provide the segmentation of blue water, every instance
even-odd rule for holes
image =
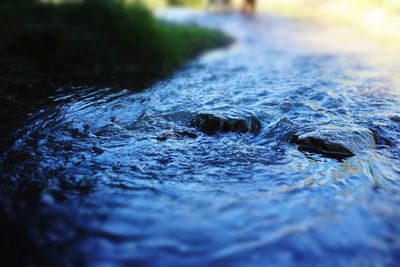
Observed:
[[[398,266],[400,262],[400,96],[399,55],[392,50],[372,45],[362,38],[353,44],[353,34],[309,21],[295,21],[263,14],[251,20],[232,14],[208,14],[185,11],[170,11],[163,14],[165,18],[217,28],[234,37],[236,42],[229,47],[210,52],[195,60],[169,78],[140,93],[118,88],[60,88],[49,104],[31,113],[14,146],[1,156],[2,176],[9,199],[25,200],[22,217],[27,235],[47,266]],[[191,117],[199,113],[251,114],[261,120],[261,133],[223,133],[208,135],[187,124]],[[322,132],[355,149],[355,156],[341,161],[316,154],[299,151],[297,146],[290,142],[290,136],[297,133]],[[376,135],[374,143],[351,137],[358,130]],[[198,138],[176,135],[179,131],[193,131]],[[169,136],[163,141],[158,140],[161,135]]]

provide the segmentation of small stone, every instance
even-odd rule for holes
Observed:
[[[261,128],[261,124],[259,120],[253,115],[235,116],[235,114],[222,115],[218,115],[202,113],[193,116],[190,120],[190,125],[209,135],[215,134],[219,132],[229,132],[244,133],[249,132],[254,134],[258,134]]]
[[[71,134],[73,138],[81,138],[85,137],[85,134],[81,132],[78,128],[74,128],[72,129],[71,130]]]
[[[163,164],[167,164],[173,161],[171,160],[173,159],[167,158],[160,158],[158,161]]]
[[[64,146],[64,150],[66,151],[70,151],[73,150],[73,145],[70,143],[66,143]]]
[[[165,141],[169,139],[178,139],[184,137],[193,138],[195,138],[199,137],[193,132],[187,130],[179,131],[168,130],[155,138],[159,141]]]
[[[400,122],[400,116],[396,115],[389,118],[391,119],[391,120],[395,122]]]
[[[99,155],[104,153],[105,150],[99,147],[95,146],[93,146],[92,149],[93,152]]]
[[[142,168],[134,164],[130,166],[132,167],[131,168],[133,171],[143,173],[144,171]]]
[[[175,132],[171,130],[169,130],[162,133],[162,134],[155,138],[159,141],[165,141],[172,138],[176,138],[177,136]]]
[[[197,134],[193,133],[195,132],[187,131],[182,131],[177,133],[180,134],[178,135],[185,137],[186,137],[194,139],[198,137]]]

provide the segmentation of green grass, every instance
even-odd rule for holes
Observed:
[[[172,5],[182,6],[197,7],[202,7],[204,5],[204,1],[202,0],[166,0],[167,4]]]
[[[14,98],[18,100],[47,95],[58,85],[85,85],[122,86],[135,89],[142,87],[170,73],[189,59],[208,49],[229,43],[229,39],[220,33],[193,26],[179,26],[157,21],[146,8],[137,4],[123,4],[119,2],[103,1],[89,1],[81,3],[41,4],[25,0],[0,2],[0,17],[2,18],[0,26],[0,98]]]

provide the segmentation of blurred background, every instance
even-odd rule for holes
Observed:
[[[322,21],[333,23],[340,23],[352,26],[362,27],[360,29],[374,34],[378,37],[393,41],[399,42],[400,38],[397,30],[400,26],[400,1],[396,0],[257,0],[256,4],[258,12],[265,12],[276,13],[287,16],[318,19]],[[210,2],[219,2],[210,0],[145,0],[144,3],[153,8],[157,8],[169,6],[181,6],[195,8],[210,9]],[[240,0],[228,0],[229,5],[232,10],[239,10],[242,6],[244,1]]]
[[[349,26],[355,26],[360,27],[360,30],[369,32],[389,42],[400,42],[400,38],[397,30],[400,26],[400,1],[396,0],[256,0],[256,8],[258,12],[266,12],[275,13],[287,16],[318,19],[325,22],[345,24]],[[181,7],[203,9],[216,11],[239,11],[242,7],[245,0],[145,0],[140,1],[150,8],[155,9],[169,7]],[[124,0],[129,3],[138,2],[137,0]],[[53,0],[57,2],[63,0]],[[223,8],[222,3],[226,3]]]

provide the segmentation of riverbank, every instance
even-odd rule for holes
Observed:
[[[13,143],[15,130],[22,125],[24,116],[34,107],[45,103],[50,95],[54,94],[54,90],[60,87],[80,86],[121,87],[136,91],[143,89],[159,79],[166,77],[192,58],[206,50],[229,44],[230,39],[221,33],[204,28],[187,25],[176,25],[156,20],[148,9],[138,4],[124,4],[99,1],[95,2],[52,4],[41,4],[28,1],[1,1],[0,6],[0,16],[2,20],[0,27],[0,107],[0,153]]]
[[[122,86],[136,90],[170,73],[189,59],[208,49],[229,43],[228,38],[217,32],[202,28],[191,26],[172,25],[156,20],[145,7],[134,4],[86,3],[42,4],[27,2],[19,2],[5,1],[0,4],[0,14],[3,22],[0,26],[0,100],[21,103],[36,101],[52,93],[57,86],[76,85]]]

